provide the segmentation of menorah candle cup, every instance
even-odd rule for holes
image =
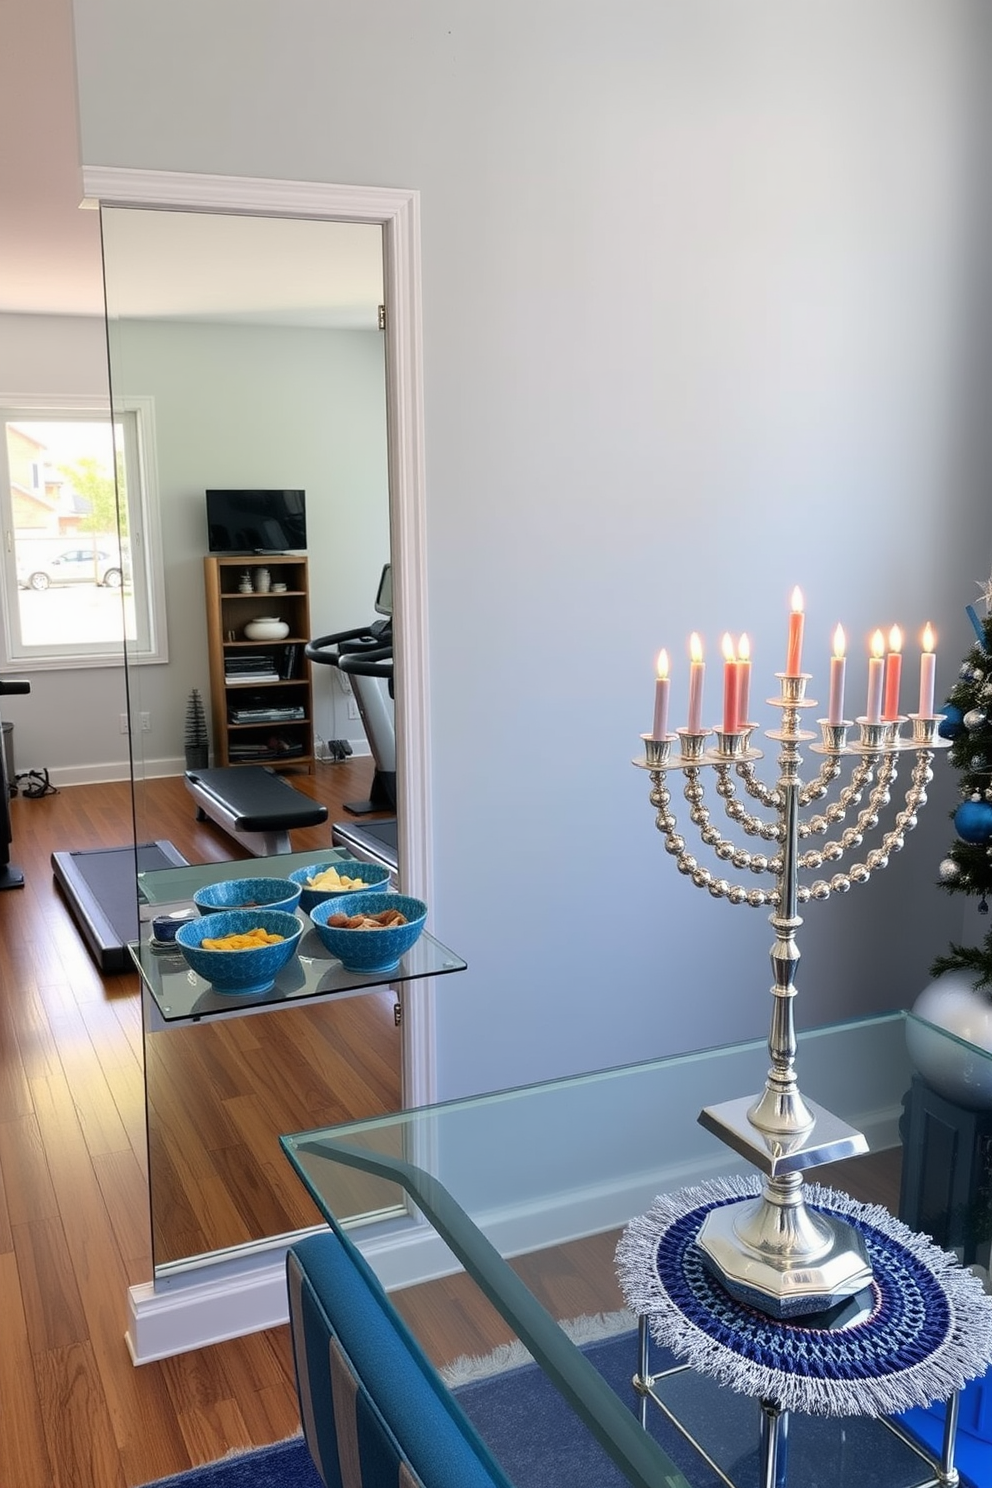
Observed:
[[[693,731],[681,727],[677,732],[681,748],[681,763],[693,763],[702,761],[704,754],[704,742],[711,730]]]
[[[713,731],[716,741],[716,753],[723,759],[737,759],[745,757],[748,752],[749,741],[753,726],[748,726],[740,730],[726,731],[718,728]]]
[[[669,764],[673,743],[677,742],[678,736],[674,734],[668,734],[661,738],[657,738],[650,734],[641,734],[645,749],[645,758],[647,765],[651,768],[664,768]]]
[[[909,718],[913,728],[913,744],[918,748],[928,748],[933,746],[937,737],[937,729],[944,715],[932,715],[910,714]]]
[[[823,748],[829,753],[844,753],[847,748],[847,737],[849,729],[853,726],[853,720],[843,720],[833,723],[826,719],[820,719],[819,724],[821,731]]]
[[[774,704],[791,703],[802,703],[805,698],[806,685],[812,674],[802,673],[793,676],[783,673],[775,673],[781,687],[781,693],[778,699],[769,700]]]

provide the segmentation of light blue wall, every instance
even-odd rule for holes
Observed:
[[[989,9],[971,0],[694,0],[508,0],[496,6],[401,0],[213,0],[75,0],[83,155],[86,163],[413,187],[422,193],[431,701],[436,845],[436,927],[470,962],[439,988],[439,1084],[443,1096],[735,1039],[766,1027],[769,929],[762,914],[714,903],[677,876],[653,828],[646,781],[628,763],[649,723],[653,656],[666,643],[677,658],[676,698],[684,697],[684,637],[703,630],[712,663],[722,630],[750,632],[759,702],[784,660],[785,612],[793,584],[805,587],[811,694],[823,698],[830,633],[841,618],[852,636],[851,697],[864,696],[864,637],[878,625],[938,626],[944,689],[970,639],[962,609],[989,568],[987,346]],[[910,1002],[959,918],[933,886],[954,785],[946,766],[918,839],[870,886],[813,911],[803,937],[801,1022]]]

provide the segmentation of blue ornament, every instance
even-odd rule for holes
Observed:
[[[943,717],[937,728],[938,735],[944,739],[953,740],[962,734],[965,730],[963,714],[960,708],[947,703],[941,710]]]
[[[959,806],[953,818],[955,830],[960,838],[966,842],[979,845],[987,843],[992,837],[992,805],[980,800],[967,800]]]

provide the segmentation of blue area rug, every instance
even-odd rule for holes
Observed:
[[[630,1488],[625,1478],[585,1429],[536,1365],[528,1364],[455,1387],[455,1394],[518,1488],[575,1488],[575,1484],[595,1484],[597,1488]],[[924,1480],[923,1462],[879,1423],[862,1417],[841,1421],[793,1415],[789,1435],[789,1480],[806,1488],[833,1488],[856,1481],[858,1488],[901,1488]],[[705,1435],[707,1450],[739,1488],[758,1488],[758,1403],[685,1370],[659,1386],[660,1393],[679,1418],[694,1423]],[[157,1482],[153,1488],[322,1488],[303,1439],[294,1439],[210,1464]],[[583,1351],[620,1396],[634,1408],[636,1400],[630,1382],[637,1360],[635,1332],[584,1345]],[[720,1480],[652,1404],[649,1415],[652,1433],[694,1488],[724,1488]],[[963,1488],[989,1488],[992,1450],[967,1437],[961,1440],[958,1461]],[[653,1370],[674,1366],[674,1359],[655,1347],[652,1352]]]

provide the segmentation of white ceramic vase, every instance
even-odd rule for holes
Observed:
[[[289,633],[290,628],[287,622],[276,617],[259,617],[247,623],[244,628],[244,634],[247,639],[254,641],[276,641],[284,639]]]
[[[927,1028],[910,1017],[906,1025],[907,1046],[914,1065],[929,1085],[940,1094],[957,1105],[974,1110],[992,1109],[992,996],[987,989],[975,990],[973,974],[951,970],[929,984],[914,1003],[911,1013],[937,1028]]]

